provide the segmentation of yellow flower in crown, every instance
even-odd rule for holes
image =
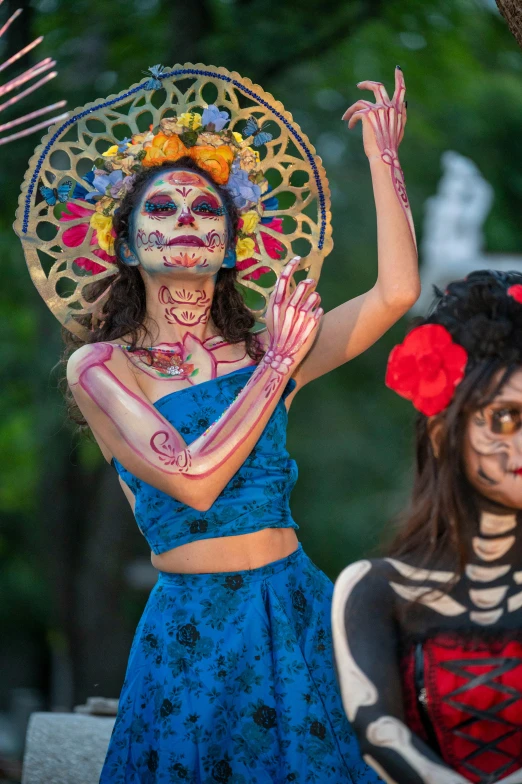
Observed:
[[[255,243],[253,239],[249,237],[245,237],[238,240],[236,244],[236,256],[238,261],[241,261],[245,259],[250,258],[255,250]]]
[[[233,131],[232,134],[235,140],[238,144],[241,144],[243,142],[243,138],[241,134],[237,132]]]
[[[202,126],[201,118],[201,114],[194,112],[187,112],[181,114],[178,119],[178,124],[190,130],[195,130]]]
[[[117,145],[113,145],[110,147],[104,152],[102,154],[103,157],[110,157],[114,156],[118,154],[118,145],[116,144]]]
[[[106,216],[98,212],[94,212],[90,220],[90,226],[97,231],[97,239],[99,247],[110,255],[114,255],[114,245],[113,220],[111,216]]]
[[[259,216],[257,212],[252,210],[241,216],[242,222],[243,220],[242,231],[246,234],[250,234],[254,232],[258,224],[259,220]]]

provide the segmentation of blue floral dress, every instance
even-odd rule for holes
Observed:
[[[299,547],[290,556],[256,569],[231,573],[173,574],[160,572],[141,619],[133,641],[116,722],[99,784],[263,784],[285,782],[300,784],[380,782],[378,776],[362,761],[354,735],[344,714],[333,668],[330,623],[332,584]],[[241,534],[269,527],[295,527],[287,503],[298,473],[286,450],[286,408],[281,400],[252,453],[210,509],[203,513],[188,507],[129,474],[119,462],[114,465],[136,495],[135,517],[153,552],[162,552],[195,539]],[[230,405],[255,368],[244,369],[166,396],[154,404],[190,443]]]

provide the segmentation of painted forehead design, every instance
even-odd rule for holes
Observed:
[[[186,196],[195,188],[213,195],[217,200],[222,201],[219,194],[214,186],[203,177],[194,172],[176,171],[158,175],[149,185],[144,195],[145,199],[149,196],[151,190],[163,186],[169,186],[182,196]]]

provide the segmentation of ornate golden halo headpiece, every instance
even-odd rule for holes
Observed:
[[[32,280],[51,311],[71,332],[83,337],[98,318],[116,270],[113,245],[112,216],[125,187],[132,187],[132,176],[140,167],[175,159],[180,147],[211,173],[221,172],[242,214],[242,222],[237,249],[238,281],[257,320],[261,323],[268,298],[285,264],[295,254],[303,256],[302,267],[318,280],[323,259],[332,249],[329,190],[324,168],[312,145],[279,101],[239,74],[211,66],[186,64],[169,70],[154,65],[148,78],[125,91],[75,110],[67,121],[52,127],[35,151],[24,178],[14,228],[21,240]],[[107,279],[107,288],[94,296],[92,284]]]

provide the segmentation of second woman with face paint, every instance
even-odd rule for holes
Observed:
[[[415,327],[391,353],[385,383],[414,404],[419,413],[416,428],[416,466],[411,503],[387,558],[355,563],[340,575],[334,591],[333,628],[336,661],[346,713],[354,724],[366,759],[387,782],[406,784],[522,783],[522,276],[518,273],[474,272],[467,279],[451,283],[428,318]]]

